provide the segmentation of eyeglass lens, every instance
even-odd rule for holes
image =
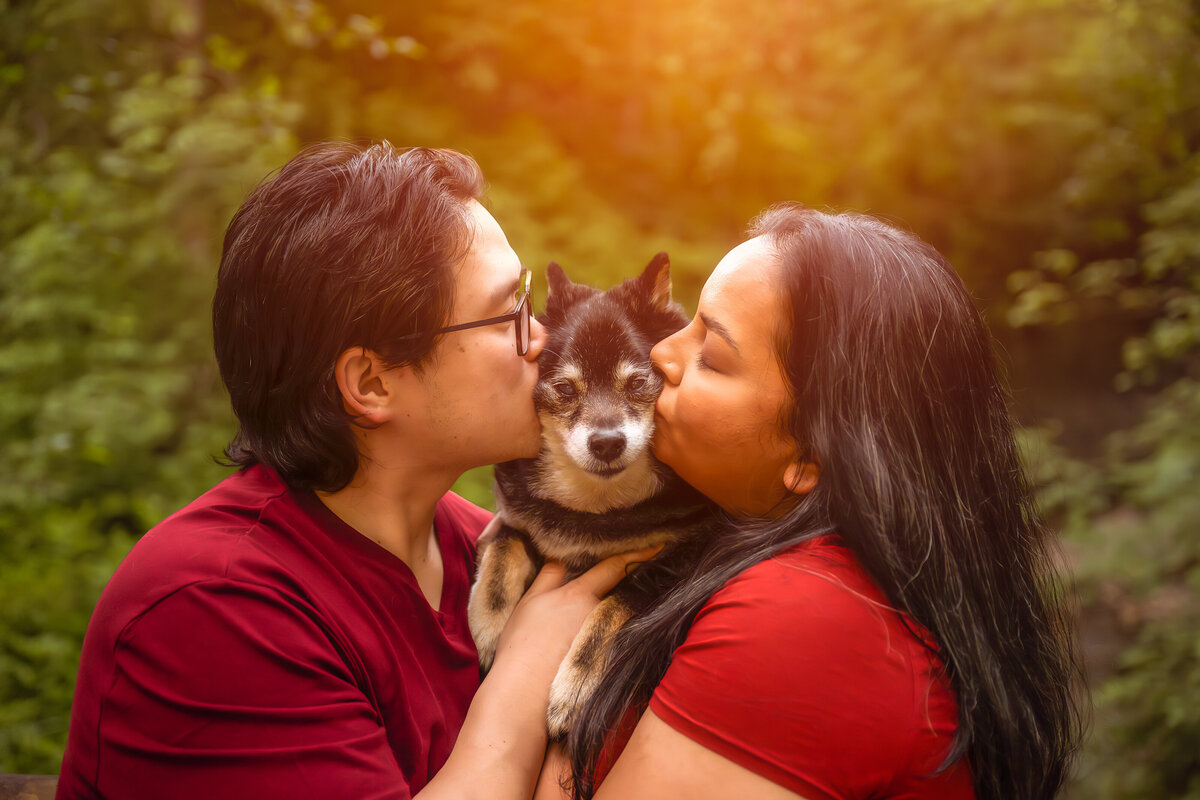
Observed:
[[[518,315],[516,320],[516,324],[518,344],[518,355],[524,356],[528,351],[530,345],[531,329],[531,311],[532,307],[529,296],[527,293],[522,302],[522,308],[518,310]]]

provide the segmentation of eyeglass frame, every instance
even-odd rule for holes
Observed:
[[[520,275],[524,278],[523,290],[514,310],[502,315],[480,320],[451,325],[428,332],[420,332],[403,335],[399,339],[407,339],[427,335],[435,335],[514,321],[517,356],[527,355],[532,339],[532,271],[525,267]],[[528,320],[526,340],[522,341],[520,319],[523,312]]]

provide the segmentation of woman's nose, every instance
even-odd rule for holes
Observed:
[[[544,327],[535,317],[531,317],[530,322],[530,342],[529,347],[523,358],[529,361],[536,361],[542,350],[546,341],[546,331]]]
[[[653,367],[663,375],[667,383],[674,385],[678,385],[681,372],[679,361],[676,355],[677,350],[675,346],[678,334],[674,334],[656,344],[651,350],[650,357]]]

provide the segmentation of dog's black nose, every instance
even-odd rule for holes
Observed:
[[[626,444],[626,438],[622,432],[615,430],[601,430],[591,434],[588,439],[588,447],[591,453],[600,460],[608,462],[617,459],[624,451]]]

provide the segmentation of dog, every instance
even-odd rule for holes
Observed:
[[[561,738],[570,726],[576,709],[594,688],[614,634],[634,615],[646,609],[679,573],[678,567],[712,530],[714,506],[651,455],[655,403],[662,388],[662,377],[652,368],[649,355],[654,344],[685,326],[688,318],[670,298],[669,258],[659,252],[640,275],[604,292],[571,282],[556,263],[549,264],[547,307],[539,318],[547,332],[533,399],[542,425],[542,446],[538,457],[501,463],[494,468],[498,516],[480,541],[477,578],[469,598],[468,618],[484,673],[491,666],[501,629],[546,559],[563,562],[574,577],[606,557],[661,543],[667,547],[625,579],[591,612],[552,683],[547,725],[552,738]]]

